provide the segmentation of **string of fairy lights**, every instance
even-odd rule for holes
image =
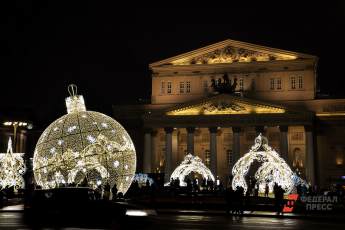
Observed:
[[[134,145],[129,135],[123,127],[112,118],[99,112],[87,111],[83,96],[77,94],[76,85],[69,86],[70,97],[66,97],[67,114],[59,118],[48,126],[39,138],[34,152],[33,163],[33,170],[36,183],[44,189],[54,188],[62,186],[89,186],[95,188],[101,185],[117,186],[119,192],[126,193],[135,175],[136,165],[136,153]],[[308,186],[304,180],[297,176],[275,150],[269,146],[267,138],[260,134],[255,140],[255,144],[251,147],[250,151],[238,160],[232,170],[233,179],[232,186],[235,191],[239,187],[243,187],[245,192],[248,188],[246,177],[254,161],[261,163],[254,176],[260,192],[264,192],[267,184],[272,193],[274,184],[278,184],[288,193],[294,192],[296,186],[300,184]],[[11,138],[9,139],[7,153],[0,153],[0,190],[13,186],[15,190],[26,187],[23,175],[26,169],[23,157],[24,153],[13,153]],[[187,154],[182,162],[173,172],[170,178],[175,180],[179,179],[181,186],[185,186],[184,178],[193,172],[200,174],[204,179],[215,181],[215,177],[203,163],[200,158],[191,154]]]
[[[9,137],[7,151],[6,153],[0,153],[0,190],[13,187],[16,192],[19,189],[23,189],[25,186],[25,182],[23,176],[26,170],[26,167],[23,158],[24,153],[13,153],[12,145],[12,141]]]
[[[181,163],[173,172],[170,178],[176,180],[177,178],[180,182],[180,186],[186,186],[185,177],[192,173],[192,172],[200,174],[203,178],[203,179],[215,181],[215,177],[214,176],[207,166],[204,165],[202,161],[198,156],[194,156],[191,154],[187,154],[184,159]]]
[[[248,187],[246,180],[246,176],[248,173],[251,165],[256,161],[263,164],[256,171],[254,176],[259,189],[259,193],[264,193],[267,184],[269,188],[269,192],[273,192],[273,190],[275,183],[279,185],[284,189],[286,193],[290,193],[294,191],[299,184],[303,185],[308,186],[306,182],[295,174],[285,161],[281,158],[277,152],[268,145],[268,139],[261,134],[255,138],[255,144],[251,147],[250,151],[243,156],[237,161],[232,170],[233,179],[232,183],[232,187],[235,191],[239,187],[243,187],[245,192],[247,191]]]
[[[35,149],[33,161],[33,169],[36,183],[44,189],[54,188],[62,186],[85,186],[85,181],[87,186],[95,188],[100,185],[108,185],[112,187],[116,184],[118,191],[125,194],[129,187],[135,174],[136,164],[136,152],[132,141],[129,135],[123,127],[116,121],[110,117],[98,112],[90,111],[86,110],[84,99],[82,95],[77,95],[76,86],[69,86],[70,97],[66,98],[67,114],[58,119],[48,126],[39,139]]]

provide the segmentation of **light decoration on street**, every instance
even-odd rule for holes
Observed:
[[[44,189],[54,188],[61,186],[81,186],[86,181],[90,187],[94,188],[100,185],[108,184],[112,187],[116,184],[119,192],[126,193],[133,179],[136,168],[136,153],[134,145],[129,135],[123,127],[116,121],[110,117],[101,113],[92,111],[87,111],[85,105],[83,96],[77,94],[75,85],[69,86],[70,97],[66,98],[67,114],[58,119],[48,126],[39,139],[34,152],[33,165],[34,174],[36,183]]]
[[[154,183],[153,179],[148,176],[148,174],[140,173],[136,173],[138,174],[135,174],[133,181],[137,181],[140,187],[141,186],[146,186],[146,185],[147,180],[150,186]]]
[[[12,141],[10,137],[8,143],[7,152],[5,153],[0,153],[0,189],[4,189],[6,188],[13,187],[15,191],[25,188],[25,182],[23,176],[26,170],[26,167],[23,158],[24,153],[13,153],[12,145]]]
[[[180,186],[185,186],[187,185],[185,181],[184,181],[186,176],[193,172],[200,174],[204,179],[209,180],[215,181],[215,178],[210,170],[204,165],[202,161],[198,156],[194,156],[191,154],[187,154],[184,159],[181,163],[173,172],[169,180],[174,179],[174,180],[179,179],[180,183]],[[164,185],[168,185],[170,183],[168,183]]]
[[[268,140],[260,133],[255,139],[255,144],[251,148],[249,152],[247,153],[237,161],[232,170],[233,179],[232,182],[232,188],[237,191],[237,187],[243,187],[245,192],[246,192],[248,188],[245,177],[249,171],[251,164],[256,161],[262,164],[258,169],[255,174],[256,183],[258,184],[259,188],[259,192],[264,193],[266,184],[269,186],[269,192],[273,192],[273,188],[275,183],[281,186],[287,194],[293,192],[298,184],[308,186],[304,180],[299,177],[295,174],[284,160],[284,159],[280,157],[278,153],[268,145]]]

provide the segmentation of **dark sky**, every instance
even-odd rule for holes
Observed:
[[[13,1],[12,5],[1,7],[1,60],[0,64],[1,84],[0,94],[1,98],[1,108],[22,110],[29,109],[40,122],[50,122],[65,113],[64,99],[68,94],[66,88],[69,83],[76,83],[79,87],[79,92],[84,95],[88,108],[111,114],[111,104],[137,103],[138,98],[150,98],[150,77],[148,67],[149,63],[230,38],[231,39],[316,55],[320,58],[318,71],[321,84],[321,91],[330,93],[336,96],[344,96],[343,89],[345,85],[344,77],[345,31],[345,4],[328,1],[327,5],[310,2],[308,4],[254,6],[249,4],[243,7],[227,5],[200,8],[202,3],[187,8],[175,6],[168,8],[122,8],[114,3],[106,4],[101,1],[88,2],[84,1],[70,1],[66,2],[54,1],[47,2]]]

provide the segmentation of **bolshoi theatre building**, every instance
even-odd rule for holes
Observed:
[[[255,137],[260,133],[267,137],[269,145],[276,150],[292,169],[312,184],[322,186],[340,182],[345,177],[345,99],[320,99],[317,94],[317,68],[318,58],[312,55],[278,49],[231,40],[227,40],[159,61],[150,64],[152,87],[151,103],[136,105],[113,105],[114,117],[122,123],[129,132],[137,149],[138,159],[138,170],[147,173],[165,173],[166,180],[189,152],[199,156],[215,175],[227,184],[233,166],[239,158],[249,151],[254,142]]]

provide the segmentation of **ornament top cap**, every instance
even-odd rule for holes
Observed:
[[[65,99],[67,110],[67,112],[68,114],[73,113],[86,111],[86,108],[83,96],[81,95],[77,95],[77,86],[74,84],[70,84],[68,87],[68,91],[70,95],[70,96]]]

